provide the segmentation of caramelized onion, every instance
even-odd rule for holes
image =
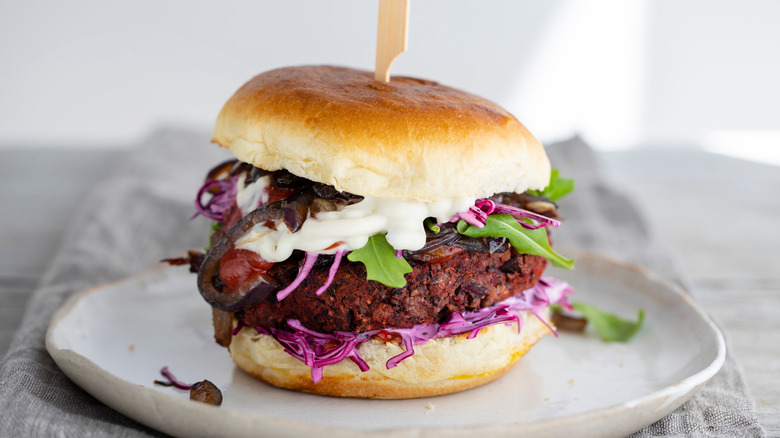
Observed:
[[[221,406],[223,399],[222,394],[218,387],[208,380],[203,380],[192,385],[190,389],[190,400],[197,401],[199,402],[216,406]]]
[[[312,203],[310,207],[310,211],[312,215],[316,215],[317,213],[324,212],[329,212],[337,210],[336,204],[329,200],[321,198],[315,198]]]
[[[587,324],[587,319],[582,318],[571,315],[567,315],[557,310],[553,312],[551,321],[556,328],[562,331],[579,332],[583,332]]]
[[[238,159],[232,159],[223,162],[217,165],[210,170],[206,175],[205,182],[212,181],[220,178],[224,174],[232,174],[231,171],[238,162]]]
[[[292,234],[297,232],[307,218],[309,213],[309,208],[314,200],[314,195],[313,191],[304,189],[296,192],[284,199],[282,209],[283,219],[285,224]]]
[[[425,262],[429,262],[434,259],[438,258],[441,254],[439,250],[442,248],[454,245],[456,241],[460,240],[461,236],[451,224],[443,224],[439,233],[434,234],[430,229],[426,229],[426,243],[421,249],[414,251],[407,251],[403,254],[411,260]]]
[[[450,223],[440,224],[440,229],[439,233],[434,233],[426,228],[426,243],[421,249],[414,251],[404,251],[404,255],[409,259],[422,262],[433,263],[443,262],[448,260],[462,250],[466,250],[471,252],[488,253],[504,252],[509,249],[509,244],[507,238],[497,237],[488,237],[478,238],[465,236],[458,233],[454,224]],[[449,247],[457,247],[457,250],[453,250]]]
[[[486,237],[476,238],[463,236],[457,243],[457,245],[464,249],[472,252],[487,253],[492,254],[497,252],[502,253],[508,250],[510,246],[508,239],[501,237]]]
[[[346,192],[341,192],[335,189],[333,186],[321,183],[314,183],[312,187],[315,194],[318,198],[337,201],[345,201],[349,204],[353,204],[364,199],[362,196],[356,195]]]
[[[495,202],[508,205],[533,211],[553,219],[558,218],[557,210],[557,204],[547,198],[540,196],[530,194],[526,192],[522,193],[514,193],[504,192],[496,194],[489,198]],[[543,209],[538,207],[544,205]]]
[[[449,246],[441,246],[437,248],[423,252],[418,252],[411,257],[413,260],[428,263],[442,263],[448,261],[464,250],[460,247],[455,245]]]
[[[271,173],[271,172],[252,166],[252,167],[246,180],[245,181],[245,186],[253,183],[260,178],[265,176]]]
[[[219,278],[219,270],[220,262],[224,255],[234,247],[237,241],[259,223],[278,220],[282,216],[281,202],[274,203],[265,205],[251,212],[234,225],[206,256],[198,274],[198,287],[203,297],[212,307],[229,312],[249,307],[261,301],[278,290],[281,286],[270,276],[261,274],[255,283],[240,290],[231,290],[225,287]]]
[[[295,175],[286,170],[283,169],[278,171],[274,172],[274,185],[280,188],[284,188],[297,189],[303,186],[313,184],[313,182],[304,178]]]

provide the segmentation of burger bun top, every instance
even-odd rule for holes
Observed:
[[[305,66],[276,69],[256,76],[238,90],[225,104],[218,117],[212,141],[231,150],[239,160],[267,170],[286,169],[295,175],[334,186],[338,190],[365,196],[416,199],[426,201],[463,197],[480,198],[500,192],[523,192],[528,189],[543,189],[550,179],[550,164],[543,147],[517,119],[498,105],[474,95],[430,81],[407,77],[392,77],[389,83],[375,82],[371,72],[333,66]]]

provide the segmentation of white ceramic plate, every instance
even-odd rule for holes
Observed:
[[[640,307],[646,311],[645,325],[630,343],[603,343],[592,332],[545,337],[507,376],[485,386],[456,394],[431,398],[394,401],[337,399],[275,389],[234,368],[226,350],[213,342],[210,310],[195,289],[195,277],[184,268],[158,267],[114,283],[87,290],[71,298],[53,318],[46,340],[48,350],[61,369],[77,384],[109,406],[146,425],[176,436],[321,436],[328,433],[343,436],[470,436],[474,434],[548,436],[623,436],[653,422],[679,406],[720,369],[725,357],[724,340],[715,325],[680,289],[636,267],[585,254],[577,258],[577,271],[548,270],[548,274],[567,280],[577,289],[573,299],[632,318]],[[190,383],[208,378],[222,390],[225,402],[218,408],[188,401],[188,392],[153,385],[162,366],[168,366],[182,380]]]

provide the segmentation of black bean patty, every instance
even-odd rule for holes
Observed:
[[[517,253],[513,248],[495,254],[461,251],[446,261],[438,263],[411,263],[414,272],[406,275],[407,285],[402,288],[391,288],[375,281],[366,280],[366,271],[362,263],[349,262],[344,258],[333,283],[322,295],[318,296],[313,293],[325,283],[333,257],[322,257],[304,282],[291,294],[280,302],[273,299],[236,313],[239,320],[247,326],[286,328],[287,319],[298,319],[308,328],[322,332],[344,331],[357,332],[386,328],[408,328],[421,323],[427,324],[444,322],[455,311],[474,311],[511,297],[535,285],[548,263],[544,257]],[[301,260],[299,256],[274,266],[268,273],[285,284],[292,282],[299,270]]]

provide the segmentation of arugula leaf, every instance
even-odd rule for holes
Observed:
[[[424,221],[424,226],[435,234],[438,234],[440,231],[440,227],[436,224],[436,220],[432,218],[426,218]]]
[[[361,262],[365,265],[367,273],[367,279],[377,281],[389,287],[398,288],[405,286],[406,282],[404,274],[412,272],[412,268],[405,259],[396,257],[393,247],[388,243],[384,234],[377,234],[370,237],[366,245],[360,249],[352,251],[347,257],[349,261],[356,262]]]
[[[223,223],[215,221],[212,221],[212,223],[210,228],[209,239],[209,243],[211,240],[211,236],[217,231],[221,229],[224,225]],[[210,244],[208,244],[205,248],[205,253],[208,253],[210,250]]]
[[[594,327],[598,332],[603,340],[607,342],[626,342],[634,336],[639,329],[644,319],[644,313],[643,309],[638,309],[638,321],[635,322],[623,319],[613,314],[601,311],[592,306],[583,303],[575,302],[571,306],[584,316]]]
[[[574,190],[575,186],[575,183],[573,179],[563,178],[559,177],[559,169],[552,169],[549,184],[543,191],[534,190],[530,190],[527,192],[533,195],[540,196],[550,199],[552,201],[556,201]]]
[[[520,225],[515,218],[507,214],[491,214],[487,218],[484,228],[479,228],[462,220],[457,223],[456,228],[459,233],[472,237],[506,237],[519,253],[537,255],[547,258],[555,266],[572,270],[574,261],[558,254],[550,247],[545,228],[527,230]]]

